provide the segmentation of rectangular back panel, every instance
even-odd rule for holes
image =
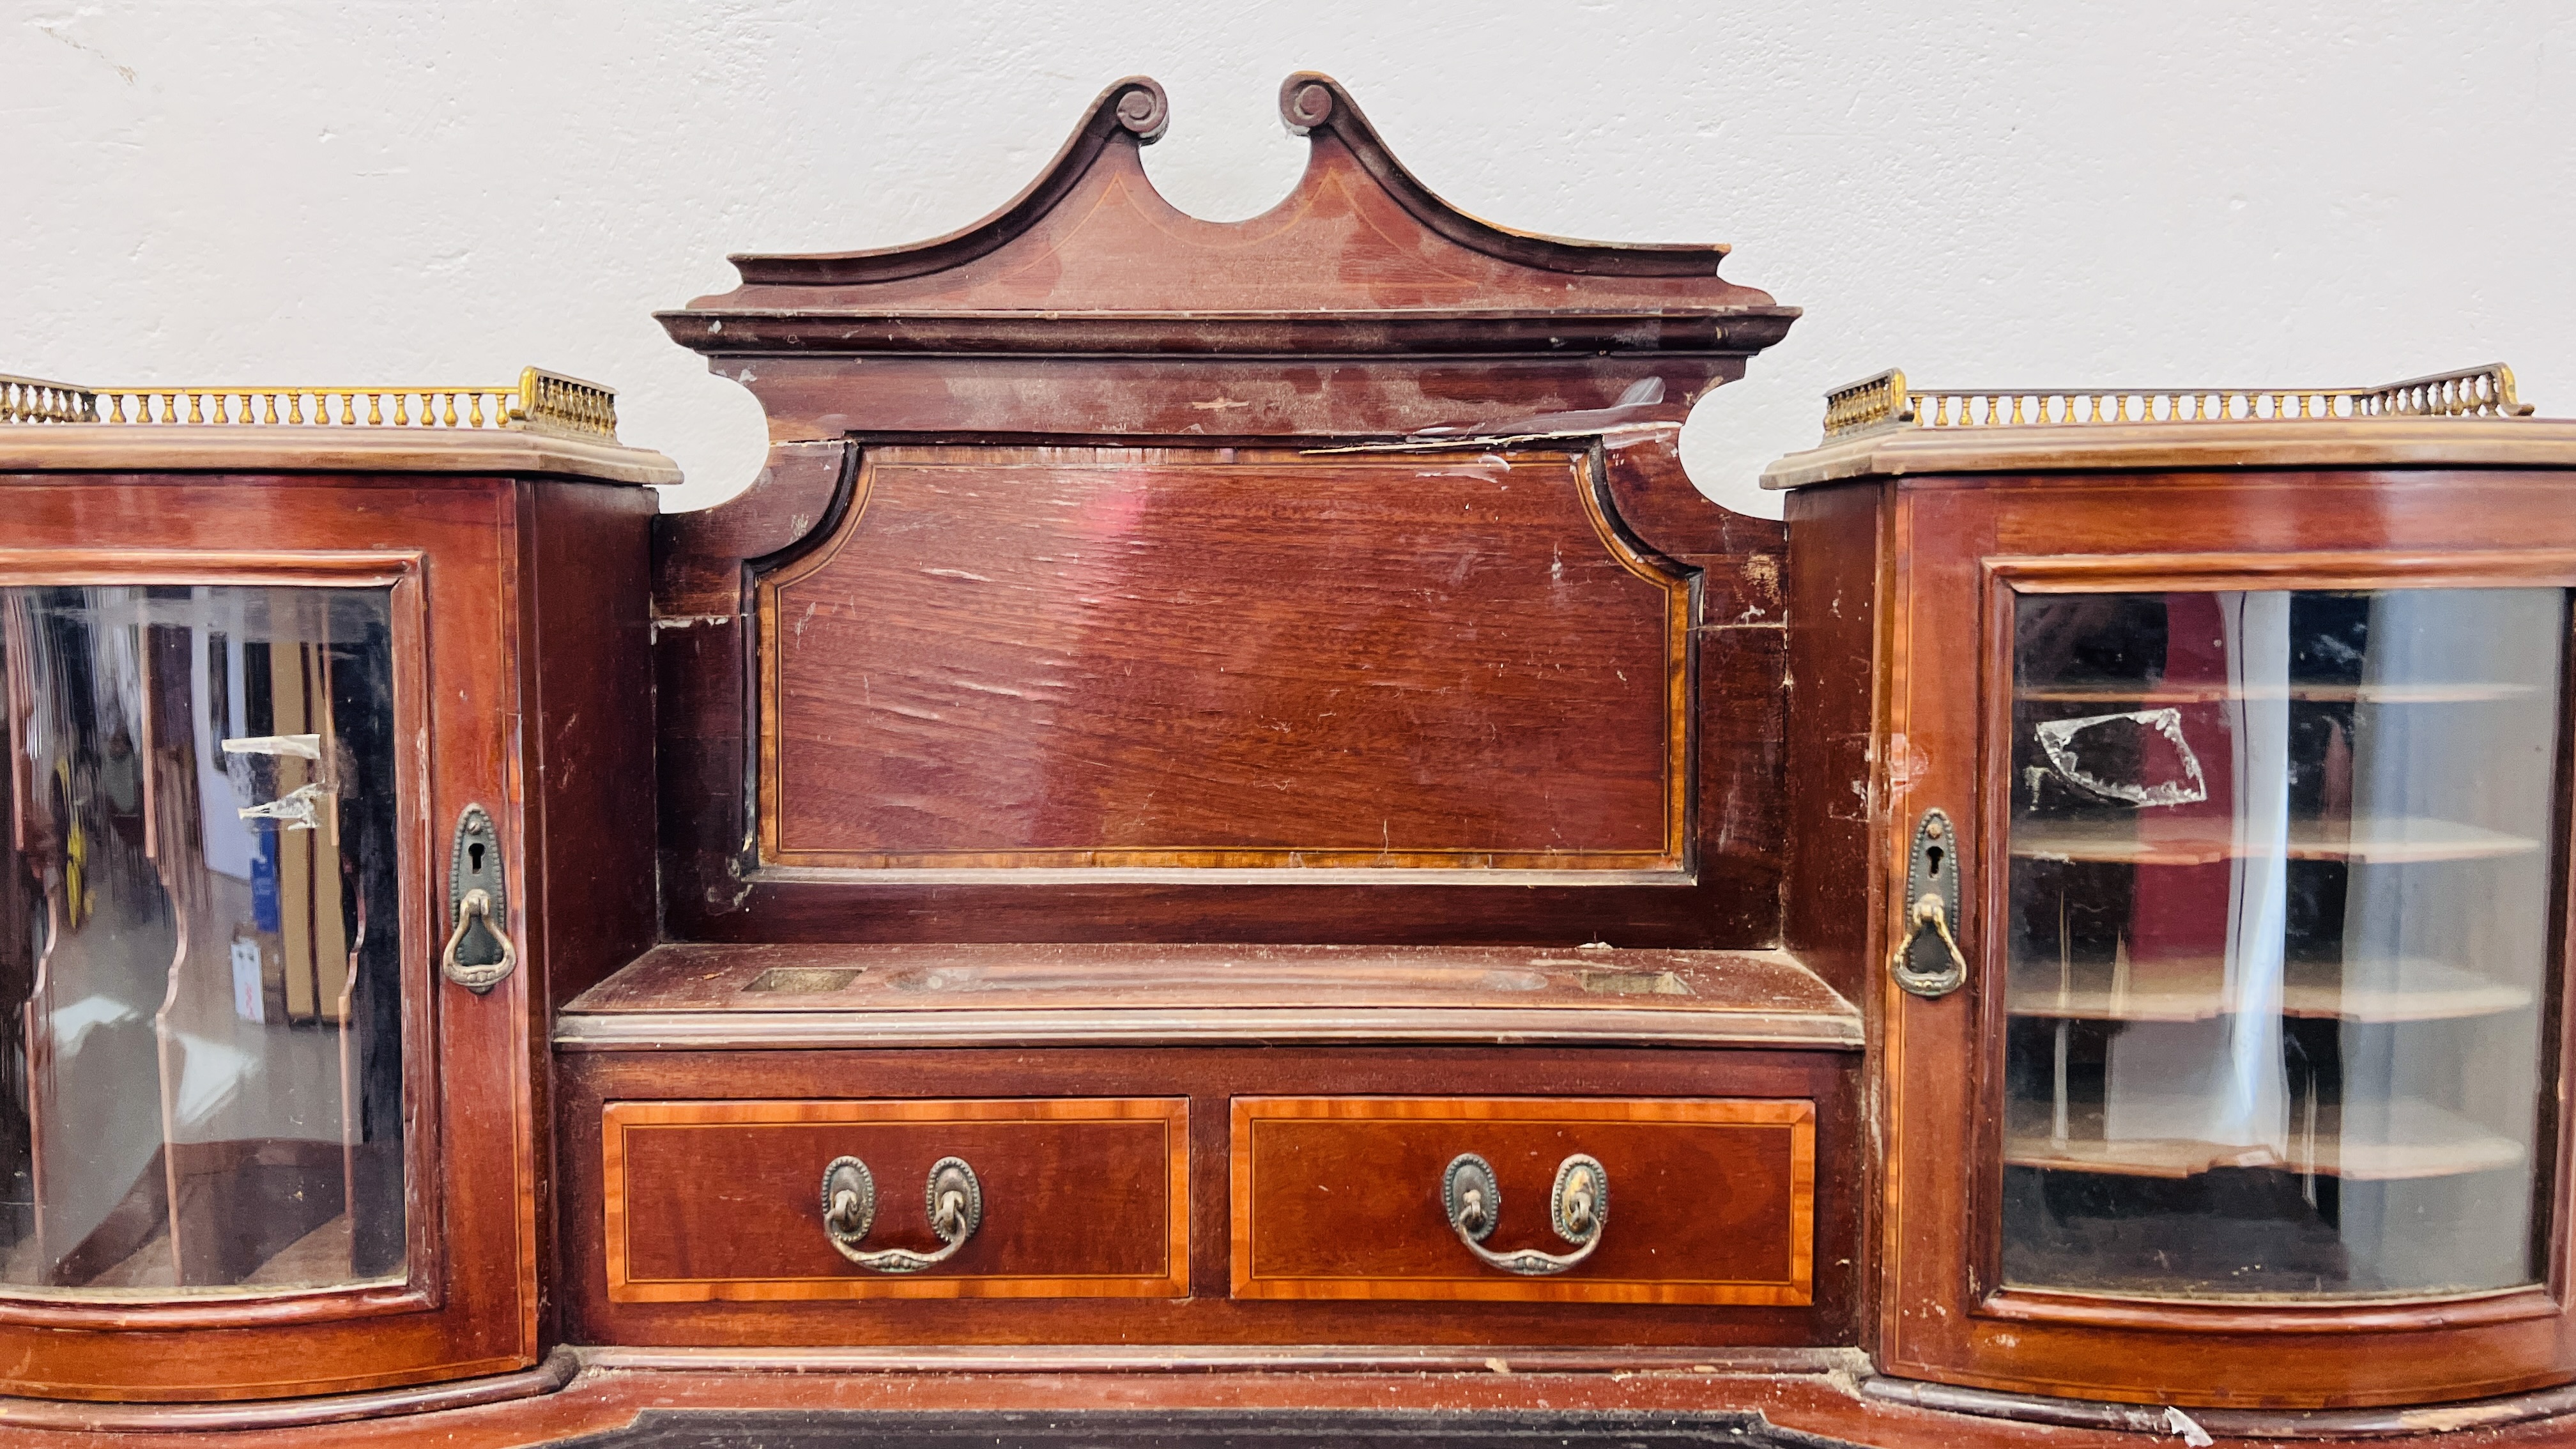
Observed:
[[[871,450],[843,518],[817,546],[759,581],[762,863],[833,870],[1179,868],[1679,873],[1685,865],[1691,581],[1626,542],[1604,510],[1591,457],[1577,453],[914,447]]]

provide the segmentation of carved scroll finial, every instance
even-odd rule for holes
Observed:
[[[1160,85],[1148,77],[1132,76],[1119,82],[1115,114],[1120,125],[1137,136],[1140,144],[1151,144],[1161,138],[1168,127],[1169,109],[1167,95]]]
[[[1283,84],[1279,95],[1282,119],[1293,134],[1303,135],[1330,118],[1334,108],[1334,87],[1330,79],[1309,71],[1291,75]]]

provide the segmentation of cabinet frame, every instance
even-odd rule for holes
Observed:
[[[1964,935],[1972,987],[1940,1001],[1908,998],[1886,981],[1884,952],[1901,931],[1902,892],[1887,886],[1875,908],[1889,1155],[1881,1221],[1880,1361],[1889,1373],[2010,1391],[2184,1405],[2307,1408],[2412,1403],[2496,1395],[2567,1382],[2576,1335],[2567,1270],[2571,1185],[2568,1113],[2542,1119],[2539,1211],[2547,1213],[2547,1267],[2541,1283],[2476,1294],[2318,1301],[2154,1299],[2001,1285],[2005,1022],[2009,942],[1987,926],[2006,917],[2013,592],[2120,592],[2207,589],[2576,586],[2576,537],[2525,473],[2391,471],[2355,474],[2260,472],[2141,477],[1909,478],[1882,493],[1888,608],[1880,637],[1883,800],[1874,869],[1901,882],[1912,822],[1934,807],[1971,826]],[[2540,1063],[2549,1083],[2572,1055],[2562,983],[2571,952],[2569,679],[2562,663],[2550,964]],[[2259,1350],[2261,1372],[2220,1372],[2220,1363]],[[2481,548],[2495,538],[2528,539],[2555,547]]]
[[[403,1145],[405,1266],[402,1281],[142,1299],[82,1298],[77,1289],[38,1293],[0,1286],[0,1324],[53,1329],[178,1329],[314,1323],[383,1314],[434,1311],[443,1303],[443,1230],[437,1194],[440,1114],[435,1071],[435,992],[406,990],[401,1004],[405,1138]],[[427,738],[431,716],[424,550],[219,552],[145,548],[0,548],[0,588],[206,586],[389,589],[396,740]],[[424,753],[406,756],[395,781],[397,830],[426,868],[436,864],[429,810],[433,774]],[[431,928],[428,876],[416,869],[401,876],[398,925],[407,962],[425,954]],[[13,745],[8,769],[22,768]]]
[[[64,1399],[159,1401],[253,1399],[369,1390],[524,1369],[543,1354],[536,1280],[541,1153],[532,1132],[530,1000],[545,989],[540,863],[531,858],[516,763],[523,682],[511,659],[522,633],[520,483],[508,476],[79,474],[11,477],[17,516],[0,562],[0,584],[391,587],[400,787],[396,828],[415,857],[402,884],[406,1262],[400,1282],[249,1294],[79,1303],[57,1295],[0,1295],[0,1345],[15,1366],[0,1392]],[[435,903],[448,875],[443,835],[469,802],[483,803],[495,822],[512,887],[507,927],[523,947],[520,969],[486,996],[474,999],[439,976]],[[114,548],[86,543],[113,526],[123,537]],[[257,551],[231,546],[246,536],[263,540]]]
[[[2571,863],[2568,857],[2571,678],[2576,678],[2576,654],[2562,638],[2552,835],[2543,844],[2556,858],[2547,932],[2557,948],[2544,968],[2540,1109],[2537,1227],[2546,1245],[2541,1282],[2474,1293],[2280,1303],[2252,1299],[2164,1299],[2005,1285],[2002,1268],[2002,1196],[2008,1128],[2005,1080],[2011,944],[2000,931],[1974,933],[1982,1048],[1978,1068],[1981,1098],[1973,1141],[1972,1221],[1978,1226],[1966,1287],[1977,1316],[2047,1323],[2155,1328],[2188,1332],[2388,1332],[2553,1316],[2566,1295],[2567,1156],[2551,1086],[2562,1064],[2559,986],[2571,957],[2567,913]],[[2576,549],[2469,553],[2118,554],[2086,556],[1993,556],[1981,559],[1979,825],[1975,883],[1978,919],[1999,922],[2010,912],[2010,857],[1993,848],[2008,839],[2011,813],[2016,608],[2018,595],[2295,589],[2302,591],[2517,587],[2576,588]]]

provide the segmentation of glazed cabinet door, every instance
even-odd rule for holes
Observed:
[[[1916,773],[1891,817],[1889,997],[1900,1157],[1891,1356],[1927,1376],[2093,1397],[2286,1406],[2474,1397],[2562,1378],[2557,987],[2565,956],[2570,596],[2576,553],[2301,546],[2277,552],[2029,553],[2015,546],[2031,502],[1932,490],[1905,498],[1899,516],[1916,531],[1902,713]],[[2260,540],[2257,487],[2212,485],[2200,501]],[[1933,1153],[1956,1179],[1916,1199]],[[1934,535],[1971,545],[1954,561],[1926,557]]]
[[[83,1398],[259,1398],[372,1387],[523,1365],[533,1350],[521,1159],[525,1152],[512,813],[498,771],[505,647],[492,562],[506,537],[455,525],[410,529],[409,546],[218,553],[185,547],[85,552],[68,546],[0,549],[0,665],[5,665],[5,849],[0,849],[0,1325],[12,1393]],[[34,510],[69,533],[110,489],[38,494]],[[186,507],[157,497],[152,518]]]

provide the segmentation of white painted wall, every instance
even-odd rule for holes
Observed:
[[[1415,172],[1454,203],[1507,225],[1594,239],[1734,242],[1727,273],[1808,310],[1787,341],[1694,415],[1686,457],[1704,489],[1740,502],[1769,458],[1815,441],[1822,388],[1898,363],[1920,384],[2351,384],[2502,358],[2546,411],[2576,412],[2576,7],[2566,0],[2328,3],[1571,4],[1338,0],[1252,5],[1115,0],[877,4],[838,0],[236,0],[214,3],[0,0],[0,370],[97,383],[501,381],[532,361],[617,385],[627,439],[672,453],[690,475],[665,506],[705,506],[746,483],[763,451],[756,404],[666,339],[647,313],[733,284],[726,251],[839,249],[910,242],[975,220],[1024,185],[1107,81],[1141,71],[1167,85],[1176,119],[1148,165],[1176,204],[1210,218],[1252,215],[1287,190],[1305,151],[1275,120],[1278,80],[1308,66],[1342,78]]]

